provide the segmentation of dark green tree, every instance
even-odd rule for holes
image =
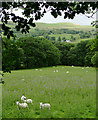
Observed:
[[[62,40],[65,41],[66,41],[66,37],[63,37]]]
[[[56,65],[60,63],[60,51],[49,41],[44,38],[39,38],[27,37],[23,37],[19,39],[18,42],[20,46],[24,51],[24,62],[25,68],[33,68],[38,67],[49,66]]]
[[[2,38],[3,43],[2,56],[3,54],[2,59],[2,68],[4,72],[10,72],[10,70],[19,69],[21,68],[21,64],[23,64],[21,62],[23,57],[23,53],[24,55],[22,48],[19,48],[16,43],[13,39],[10,40],[6,38]]]
[[[58,40],[59,41],[61,41],[61,37],[59,35]]]
[[[61,58],[60,56],[61,65],[69,65],[68,54],[68,53],[70,50],[71,49],[74,47],[74,44],[70,43],[68,43],[56,42],[55,45],[61,52]]]

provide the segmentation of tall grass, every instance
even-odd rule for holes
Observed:
[[[86,66],[83,70],[81,67],[58,66],[56,67],[39,68],[38,70],[34,69],[26,70],[20,70],[12,71],[12,73],[11,74],[7,73],[5,75],[5,84],[4,84],[2,89],[3,93],[3,100],[2,98],[3,104],[3,110],[2,114],[3,118],[95,118],[96,116],[96,73],[94,68],[86,68]],[[16,103],[15,103],[17,100],[21,102],[20,99],[22,95],[23,93],[27,98],[31,98],[34,102],[33,101],[33,105],[29,105],[29,110],[23,109],[18,110],[17,107]],[[46,102],[51,104],[51,110],[44,109],[40,110],[40,102],[46,103]],[[70,71],[67,75],[66,71]],[[58,70],[58,73],[53,71]]]

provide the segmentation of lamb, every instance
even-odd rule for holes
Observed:
[[[21,102],[22,101],[26,100],[26,96],[25,98],[24,93],[21,98]]]
[[[16,103],[18,107],[18,111],[20,108],[28,108],[29,110],[27,103],[19,103],[19,101],[16,102]]]
[[[22,100],[26,103],[30,103],[33,104],[32,101],[32,99],[28,99],[26,100]]]
[[[69,73],[69,71],[68,71],[65,73]]]
[[[44,103],[40,102],[40,109],[45,108],[49,109],[50,111],[50,104],[48,103],[42,104]]]

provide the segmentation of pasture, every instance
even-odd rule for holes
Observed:
[[[18,70],[13,70],[11,74],[7,72],[4,76],[5,85],[4,83],[2,86],[2,102],[3,100],[2,107],[3,107],[2,112],[2,117],[5,118],[95,118],[96,116],[96,72],[95,68],[89,67],[90,68],[85,67],[81,67],[61,66],[54,66],[52,67],[40,68],[36,69]],[[21,97],[23,93],[27,98],[31,98],[33,101],[33,105],[27,105],[29,106],[29,110],[23,109],[18,110],[17,108],[16,101],[20,101],[21,103]],[[46,103],[50,103],[51,105],[51,110],[45,109],[40,109],[40,102]],[[70,72],[68,74],[67,70],[68,71]]]

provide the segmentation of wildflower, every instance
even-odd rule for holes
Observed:
[[[92,84],[95,85],[95,83]]]

